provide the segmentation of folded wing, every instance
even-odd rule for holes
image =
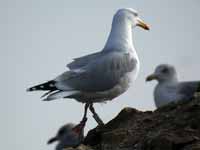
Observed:
[[[193,81],[189,82],[182,82],[179,84],[178,85],[178,92],[184,96],[184,100],[185,99],[187,100],[194,97],[195,93],[196,93],[200,92],[200,81]]]
[[[115,52],[110,52],[105,55],[96,54],[92,56],[87,56],[83,59],[78,60],[76,65],[74,66],[72,65],[70,68],[76,69],[66,72],[57,78],[55,79],[56,83],[56,87],[61,90],[65,90],[65,86],[67,88],[71,88],[75,90],[77,90],[89,92],[93,92],[104,91],[110,89],[119,83],[121,77],[123,77],[127,73],[133,71],[137,63],[136,59],[132,58],[129,53]],[[75,66],[80,66],[78,62],[80,62],[83,60],[84,63],[87,57],[93,59],[91,62],[86,65],[80,68]]]
[[[96,52],[98,53],[95,53],[88,55],[77,58],[74,59],[71,63],[67,64],[67,67],[72,70],[75,69],[81,68],[81,67],[85,66],[91,62],[91,61],[96,60],[97,57],[101,55],[101,52]]]

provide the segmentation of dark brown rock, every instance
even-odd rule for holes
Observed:
[[[158,109],[153,112],[150,111],[144,112],[131,108],[124,108],[114,119],[109,122],[104,126],[93,129],[89,132],[85,139],[84,144],[89,145],[92,149],[97,150],[200,150],[200,99],[185,102],[173,103]]]

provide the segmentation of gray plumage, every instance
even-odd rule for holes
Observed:
[[[65,72],[53,80],[47,82],[30,88],[29,87],[28,91],[45,90],[49,91],[42,96],[47,98],[43,99],[47,101],[59,98],[73,98],[77,100],[85,103],[90,102],[102,102],[107,100],[111,100],[124,92],[128,89],[130,81],[135,79],[137,75],[139,68],[139,60],[132,43],[132,27],[137,26],[143,27],[144,29],[148,29],[148,26],[143,23],[139,18],[137,12],[132,9],[127,8],[125,9],[120,9],[115,15],[113,19],[112,27],[110,35],[106,44],[102,51],[87,55],[82,57],[76,58],[70,63],[66,66],[71,70]],[[132,25],[129,23],[131,17]],[[132,77],[129,73],[133,72]]]
[[[158,83],[154,90],[154,100],[157,108],[167,104],[171,102],[174,102],[182,100],[189,100],[195,96],[199,91],[200,93],[200,81],[196,81],[182,82],[178,81],[178,79],[176,71],[174,67],[170,65],[166,64],[163,64],[158,66],[153,74],[147,77],[147,81],[153,80],[154,79],[158,81]]]
[[[81,67],[85,66],[90,63],[90,61],[97,59],[97,56],[98,58],[101,54],[101,52],[95,52],[97,53],[90,54],[82,57],[76,58],[71,62],[72,63],[67,64],[67,67],[72,70],[75,69],[81,68]]]
[[[111,31],[107,41],[102,51],[91,54],[79,58],[73,59],[75,60],[67,65],[70,70],[65,72],[59,76],[52,80],[42,84],[29,88],[28,91],[33,91],[40,90],[49,91],[41,97],[46,97],[44,100],[48,101],[60,98],[72,98],[78,101],[83,103],[90,104],[97,102],[102,102],[113,99],[118,96],[127,91],[131,81],[135,80],[137,76],[139,69],[139,60],[132,41],[132,31],[133,27],[139,26],[149,31],[149,27],[138,17],[138,14],[135,10],[128,8],[118,10],[116,14],[114,15],[113,20]],[[92,111],[94,109],[91,107]]]
[[[89,61],[90,63],[78,69],[73,70],[66,72],[60,76],[55,79],[56,83],[56,87],[57,87],[62,90],[68,90],[69,87],[74,90],[78,90],[88,92],[94,92],[105,91],[112,88],[113,87],[118,83],[123,76],[129,72],[132,72],[134,68],[135,68],[137,64],[137,60],[133,58],[132,59],[130,54],[125,52],[117,52],[114,51],[110,52],[103,52],[99,53],[98,59],[93,59]],[[76,67],[76,64],[74,64],[74,67]],[[84,61],[84,57],[83,60],[81,61]],[[79,61],[78,64],[79,66]]]

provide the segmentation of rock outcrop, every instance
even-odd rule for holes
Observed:
[[[200,99],[176,103],[172,103],[168,105],[158,109],[154,111],[147,111],[145,112],[139,111],[133,108],[124,108],[114,119],[109,122],[104,126],[93,129],[89,132],[84,141],[84,145],[80,146],[77,150],[200,150]]]

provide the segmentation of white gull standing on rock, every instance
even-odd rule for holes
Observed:
[[[159,82],[158,83],[154,90],[154,100],[157,108],[165,105],[171,102],[176,102],[182,100],[189,100],[197,96],[200,91],[200,81],[196,81],[182,82],[178,81],[177,73],[176,72],[175,68],[171,65],[166,64],[162,64],[162,65],[157,66],[154,73],[146,78],[146,81],[156,80]]]
[[[103,124],[102,120],[99,117],[96,113],[93,107],[93,103],[100,103],[105,101],[112,100],[116,97],[127,91],[131,81],[135,80],[137,76],[139,69],[139,60],[137,54],[133,45],[132,33],[133,27],[139,26],[146,30],[149,30],[149,27],[139,18],[138,13],[134,10],[130,8],[125,8],[117,11],[113,18],[112,26],[110,34],[103,50],[99,52],[91,54],[78,58],[74,59],[74,61],[67,65],[70,70],[65,72],[56,78],[45,83],[27,89],[27,91],[34,91],[38,90],[49,91],[42,97],[46,96],[45,101],[48,101],[61,98],[71,98],[75,99],[80,102],[85,103],[85,111],[83,119],[87,116],[87,109],[90,108],[90,110],[93,114],[94,119],[99,123],[97,124]]]

